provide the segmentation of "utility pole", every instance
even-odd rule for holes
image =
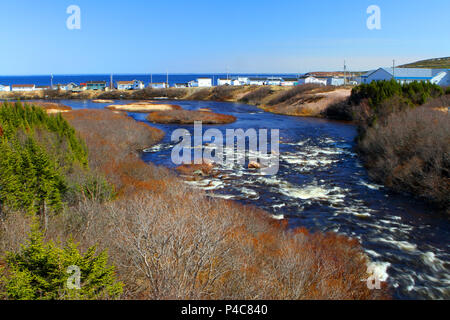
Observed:
[[[393,78],[395,81],[395,60],[393,60]]]
[[[166,84],[166,88],[169,88],[169,74],[167,70]]]
[[[344,85],[346,85],[347,81],[347,77],[346,74],[347,76],[346,71],[346,62],[344,59]]]
[[[53,74],[51,74],[51,84],[50,88],[53,89]]]
[[[150,80],[150,86],[152,86],[153,82],[152,76],[152,72],[150,76],[151,80],[150,78],[151,82]]]
[[[113,82],[113,74],[111,74],[110,77],[110,88],[112,91],[114,87]]]

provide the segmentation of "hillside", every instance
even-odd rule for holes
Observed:
[[[412,63],[399,66],[399,68],[431,68],[435,69],[446,68],[450,68],[450,57],[446,57],[444,58],[438,58],[419,61]]]

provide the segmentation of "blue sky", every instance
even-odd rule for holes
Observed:
[[[292,73],[322,70],[341,70],[344,58],[351,70],[366,70],[380,66],[390,66],[394,58],[399,63],[411,62],[419,59],[450,56],[450,18],[450,1],[446,0],[339,0],[304,1],[300,0],[229,0],[225,1],[207,0],[135,0],[131,1],[81,0],[15,0],[1,3],[0,10],[0,75],[123,73],[193,73],[226,72],[227,68],[232,73]],[[66,26],[67,15],[66,10],[69,5],[78,5],[81,9],[81,30],[69,30]],[[366,26],[368,5],[378,5],[381,10],[381,30],[369,30]]]

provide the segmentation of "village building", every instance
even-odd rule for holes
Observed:
[[[283,80],[282,78],[278,77],[270,77],[269,79],[268,77],[264,83],[265,85],[280,86]]]
[[[212,79],[210,78],[197,78],[198,87],[212,87]]]
[[[9,86],[4,85],[0,85],[0,92],[7,92],[11,91],[11,87]]]
[[[145,86],[143,82],[138,80],[133,80],[131,81],[117,81],[117,89],[120,90],[139,90],[144,89]]]
[[[174,86],[176,88],[185,88],[189,87],[189,83],[175,83]]]
[[[436,84],[442,86],[446,86],[450,85],[450,69],[437,69],[415,68],[379,68],[379,69],[371,71],[361,76],[361,83],[369,84],[374,81],[381,81],[385,80],[388,81],[394,79],[398,82],[403,84],[407,83],[411,83],[415,81],[422,82],[428,82]]]
[[[294,86],[298,85],[298,79],[296,78],[283,78],[282,83],[281,81],[280,85],[283,86],[287,87]]]
[[[225,86],[225,85],[229,86],[233,85],[233,80],[231,79],[226,79],[218,78],[217,81],[217,85],[220,86]]]
[[[317,84],[325,86],[327,85],[327,80],[325,79],[321,79],[313,76],[305,75],[301,77],[300,78],[298,81],[299,85],[312,84]]]
[[[151,83],[150,86],[151,88],[156,89],[163,89],[168,88],[168,87],[167,83],[163,82],[159,82],[161,83]]]
[[[19,91],[19,92],[28,91],[34,91],[36,88],[37,87],[33,84],[18,84],[16,85],[12,85],[11,89],[16,92]]]
[[[35,89],[36,91],[40,91],[49,90],[52,88],[49,86],[36,86]]]
[[[106,81],[87,81],[86,84],[87,90],[101,91],[105,91],[107,87],[107,85]]]
[[[266,84],[267,78],[257,77],[251,77],[247,79],[249,79],[249,83],[247,84],[254,86],[262,86]]]
[[[330,86],[342,86],[346,83],[345,82],[344,78],[336,77],[330,77],[328,78],[327,79],[327,85]]]

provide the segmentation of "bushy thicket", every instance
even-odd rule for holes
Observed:
[[[389,81],[374,81],[369,84],[363,84],[353,88],[349,103],[357,108],[353,108],[354,116],[362,127],[367,127],[371,126],[377,121],[384,121],[390,114],[425,104],[430,99],[442,96],[444,92],[440,86],[426,82],[414,82],[406,84],[401,84],[394,80]]]
[[[400,84],[393,80],[376,82],[354,88],[350,100],[350,104],[337,106],[332,112],[352,112],[352,116],[359,126],[358,146],[371,176],[376,180],[399,192],[408,192],[426,199],[448,211],[450,203],[450,183],[449,179],[450,161],[449,157],[450,125],[448,114],[439,110],[444,110],[450,106],[450,100],[448,95],[444,95],[444,90],[436,85],[424,82],[415,82],[408,84]]]
[[[409,192],[429,200],[445,209],[450,213],[450,117],[443,112],[423,107],[396,113],[389,116],[384,124],[371,126],[366,132],[364,138],[360,141],[359,146],[371,176],[376,180],[381,182],[397,191]]]

